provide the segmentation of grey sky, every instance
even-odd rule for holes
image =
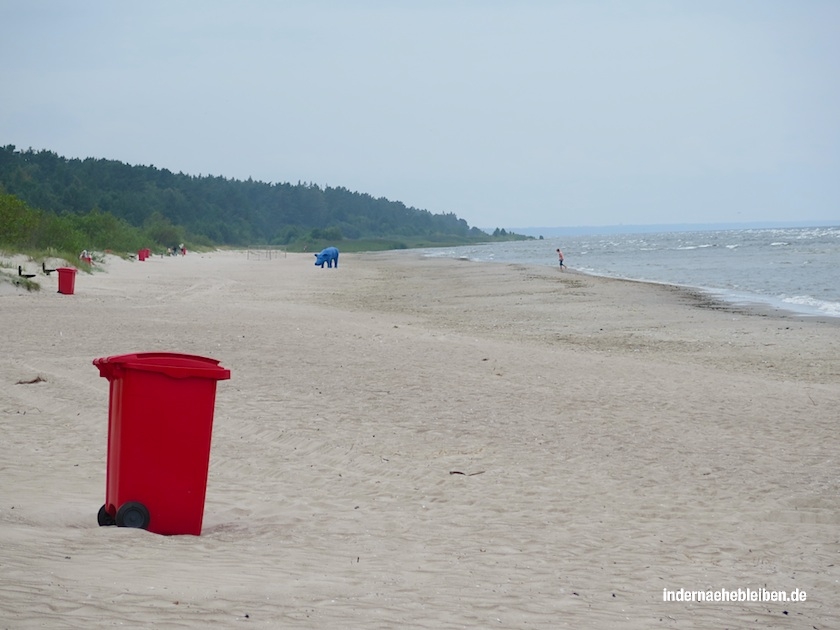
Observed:
[[[141,3],[116,1],[0,0],[0,145],[51,150],[67,157],[97,157],[155,166],[195,175],[339,186],[435,212],[452,212],[479,227],[504,227],[815,220],[840,221],[840,2],[832,0],[620,1],[281,1],[145,0]]]

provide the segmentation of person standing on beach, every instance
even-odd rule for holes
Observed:
[[[566,268],[564,262],[564,256],[561,250],[558,248],[556,251],[558,255],[559,262],[559,266],[562,271],[565,271]]]

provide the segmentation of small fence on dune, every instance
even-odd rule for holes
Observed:
[[[248,260],[263,261],[268,261],[280,258],[286,258],[287,254],[286,250],[266,249],[250,249],[246,251],[246,256]]]

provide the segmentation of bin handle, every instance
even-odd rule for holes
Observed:
[[[156,365],[144,363],[142,364],[123,364],[122,369],[131,369],[164,374],[172,378],[188,378],[195,377],[216,380],[225,380],[230,378],[230,370],[216,367],[209,368],[195,367],[188,367]]]

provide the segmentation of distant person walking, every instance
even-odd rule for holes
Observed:
[[[565,271],[566,267],[564,263],[564,256],[562,251],[558,248],[556,251],[558,255],[559,262],[559,266],[562,271]]]

